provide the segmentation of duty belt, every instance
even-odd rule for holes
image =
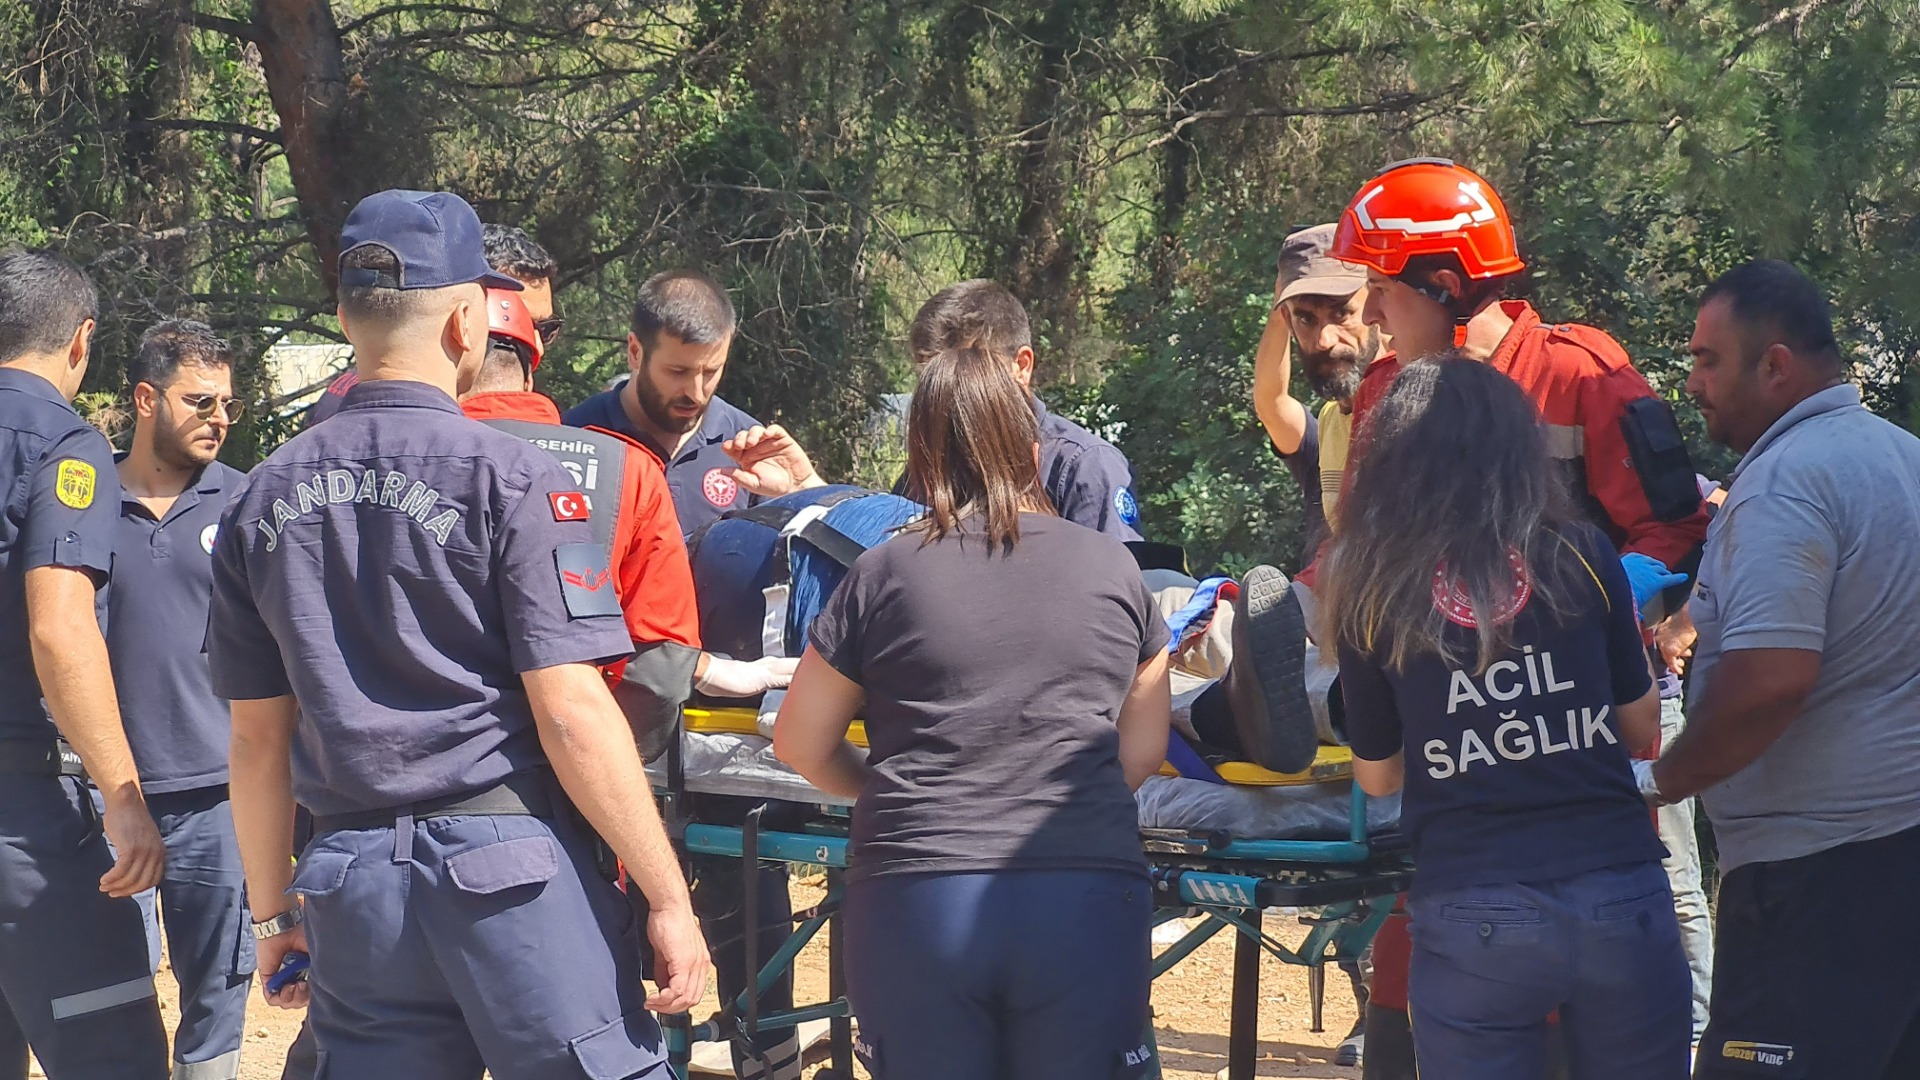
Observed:
[[[64,738],[48,739],[0,739],[0,774],[18,774],[48,776],[75,776],[85,778],[87,774],[79,756]]]
[[[550,818],[555,816],[556,806],[552,791],[553,779],[550,770],[542,768],[513,774],[492,787],[377,810],[313,816],[315,835],[336,831],[393,827],[401,819],[421,820],[462,816],[530,816]]]

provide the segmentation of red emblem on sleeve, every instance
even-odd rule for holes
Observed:
[[[715,468],[710,470],[703,476],[702,487],[703,495],[714,507],[725,508],[730,507],[736,502],[739,491],[738,484],[728,469]]]
[[[590,516],[590,508],[585,496],[578,492],[558,492],[550,494],[554,520],[559,521],[587,521]]]
[[[612,569],[597,571],[562,571],[562,579],[566,584],[596,592],[612,581]]]

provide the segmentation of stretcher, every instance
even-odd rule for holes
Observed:
[[[1253,1080],[1257,1047],[1260,959],[1263,953],[1308,969],[1314,1031],[1321,1030],[1326,964],[1357,961],[1411,880],[1411,865],[1394,829],[1398,815],[1367,798],[1351,781],[1350,755],[1343,747],[1324,747],[1312,768],[1300,774],[1276,774],[1242,762],[1220,767],[1226,786],[1179,778],[1169,767],[1142,787],[1142,839],[1155,897],[1155,926],[1198,915],[1200,922],[1155,957],[1153,977],[1167,973],[1223,930],[1235,934],[1228,1048],[1228,1080]],[[688,1015],[664,1018],[670,1066],[684,1080],[693,1042],[730,1042],[750,1055],[754,1033],[829,1020],[829,1062],[822,1080],[853,1080],[852,1019],[842,967],[839,914],[848,854],[848,803],[826,796],[774,760],[765,735],[770,710],[688,708],[666,755],[649,767],[670,835],[680,852],[821,868],[827,879],[827,896],[814,908],[794,913],[794,930],[772,956],[758,957],[756,934],[746,934],[750,991],[725,1004],[716,1018],[696,1024]],[[828,936],[828,1000],[763,1013],[757,999],[791,968],[801,951],[823,932]],[[746,796],[763,802],[742,821],[698,821],[700,794]],[[1307,931],[1301,944],[1291,947],[1263,929],[1264,911],[1294,910]],[[799,827],[762,829],[762,813],[776,803],[803,810]],[[1244,835],[1230,826],[1238,821],[1287,821],[1286,837]],[[757,893],[750,875],[743,875],[742,912],[746,927],[758,926]],[[1311,813],[1273,815],[1290,802],[1313,803]],[[856,722],[849,739],[864,747],[865,732]],[[1345,813],[1326,814],[1330,802]]]

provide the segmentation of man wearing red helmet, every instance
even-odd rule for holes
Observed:
[[[1369,290],[1364,319],[1392,337],[1396,351],[1372,364],[1354,397],[1355,424],[1359,426],[1404,362],[1459,347],[1513,378],[1539,407],[1554,454],[1565,463],[1580,499],[1621,551],[1636,599],[1644,608],[1661,592],[1684,582],[1673,570],[1696,561],[1707,523],[1681,435],[1669,412],[1616,341],[1596,328],[1573,324],[1545,324],[1527,301],[1501,299],[1506,285],[1524,268],[1505,207],[1490,184],[1470,171],[1443,159],[1418,159],[1388,167],[1365,185],[1342,214],[1331,254],[1337,259],[1367,267]]]
[[[1354,396],[1355,457],[1365,444],[1365,420],[1405,364],[1455,347],[1494,366],[1519,384],[1540,411],[1552,453],[1561,461],[1581,504],[1615,543],[1642,613],[1653,619],[1684,604],[1686,575],[1697,563],[1708,523],[1682,437],[1669,411],[1615,340],[1596,327],[1544,323],[1528,302],[1503,299],[1506,286],[1525,268],[1506,209],[1493,186],[1473,172],[1444,159],[1417,159],[1390,166],[1363,185],[1341,216],[1331,255],[1366,268],[1369,288],[1363,319],[1391,337],[1395,350],[1372,363]],[[1659,819],[1694,983],[1696,1041],[1705,1022],[1712,958],[1710,919],[1700,879],[1690,806]],[[1663,738],[1672,738],[1681,727],[1677,675],[1663,680]]]

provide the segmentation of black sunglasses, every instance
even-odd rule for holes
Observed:
[[[543,347],[551,347],[556,340],[560,337],[564,327],[565,320],[558,315],[550,318],[536,322],[534,326],[541,339]]]

